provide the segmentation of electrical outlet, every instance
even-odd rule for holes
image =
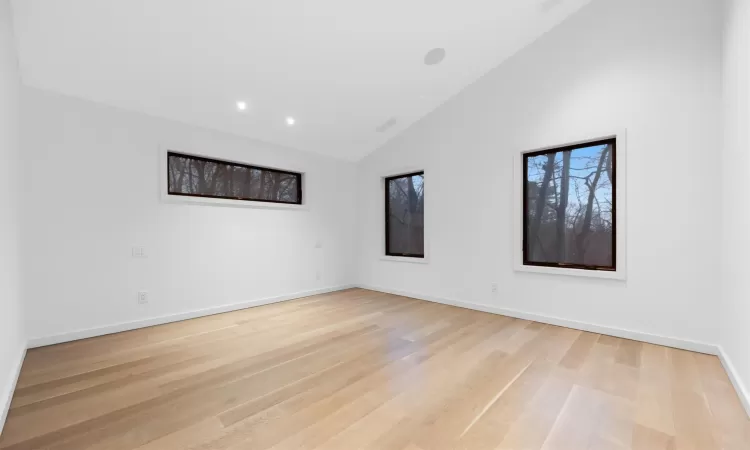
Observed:
[[[148,293],[145,291],[139,291],[137,294],[137,300],[138,304],[147,304],[149,300],[148,299]]]
[[[145,248],[143,247],[136,246],[132,247],[132,256],[138,258],[145,258],[146,256]]]
[[[498,293],[499,288],[497,283],[492,283],[491,286],[491,292],[494,294]]]
[[[316,272],[316,280],[321,280],[322,276],[322,275],[320,270],[319,270],[317,271]]]

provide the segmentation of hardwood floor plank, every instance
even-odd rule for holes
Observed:
[[[674,417],[672,409],[671,372],[671,364],[667,348],[644,343],[641,353],[641,367],[635,409],[635,421],[638,429],[647,434],[649,429],[674,438],[676,433],[674,423]]]
[[[599,335],[597,334],[586,332],[580,332],[579,336],[560,362],[561,366],[571,369],[576,370],[580,368],[588,357],[591,350],[599,337]]]
[[[670,360],[672,365],[671,380],[672,401],[676,435],[675,444],[675,450],[721,450],[714,438],[710,424],[710,412],[704,396],[703,389],[699,379],[697,368],[692,354],[686,351],[674,349],[669,349]]]
[[[642,343],[630,340],[622,339],[618,348],[616,355],[616,362],[622,364],[638,369],[640,366],[640,360]]]
[[[675,437],[638,424],[636,424],[633,431],[632,450],[673,450],[675,447]]]

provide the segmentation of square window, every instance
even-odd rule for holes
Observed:
[[[602,140],[523,154],[523,266],[540,266],[613,272],[617,270],[616,222],[616,155],[617,143],[616,138]]]

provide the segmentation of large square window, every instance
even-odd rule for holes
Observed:
[[[557,267],[586,270],[617,271],[616,220],[616,138],[527,153],[523,155],[523,265]]]

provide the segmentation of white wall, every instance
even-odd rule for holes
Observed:
[[[635,331],[713,344],[717,339],[719,256],[717,229],[720,218],[721,4],[712,0],[597,0],[462,92],[399,137],[361,161],[358,168],[360,249],[359,280],[365,285]],[[513,158],[520,151],[566,142],[581,136],[612,133],[624,128],[628,129],[628,211],[627,224],[628,278],[626,282],[523,273],[513,271],[513,216]],[[405,168],[426,170],[426,217],[431,255],[429,265],[381,262],[382,248],[383,196],[378,177]],[[491,294],[491,282],[501,285],[498,295]]]
[[[22,131],[25,186],[24,203],[24,280],[28,305],[28,332],[34,343],[40,338],[93,328],[344,285],[353,283],[354,191],[355,165],[117,109],[24,87],[22,94]],[[213,154],[217,157],[306,172],[305,196],[309,201],[309,210],[279,210],[162,203],[159,192],[159,145],[169,145],[171,149]],[[140,289],[149,292],[150,304],[138,306],[135,295]],[[132,258],[131,246],[145,246],[147,259]],[[314,248],[319,240],[323,248]]]
[[[19,112],[19,79],[14,41],[10,18],[10,8],[8,0],[0,0],[0,431],[2,431],[8,404],[14,384],[22,353],[25,349],[25,338],[23,332],[19,263],[19,211],[18,204],[19,136],[18,130]]]
[[[747,193],[747,182],[750,169],[750,71],[750,3],[746,0],[729,0],[727,5],[724,51],[724,145],[722,183],[723,215],[722,246],[723,250],[722,273],[723,302],[720,341],[726,356],[734,367],[737,383],[744,392],[745,401],[750,401],[750,303],[750,265],[746,256],[750,253],[750,210],[746,206],[749,200]],[[746,404],[750,415],[750,404]]]

